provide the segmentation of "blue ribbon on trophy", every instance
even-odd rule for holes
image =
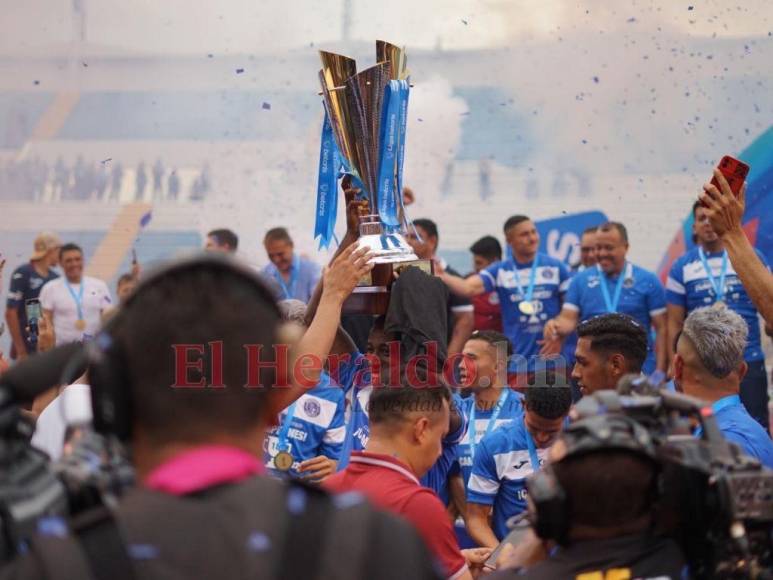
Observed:
[[[338,175],[341,164],[340,157],[327,111],[325,111],[321,140],[317,192],[317,201],[314,239],[320,238],[319,245],[320,249],[328,247],[333,237],[337,213],[337,205]]]

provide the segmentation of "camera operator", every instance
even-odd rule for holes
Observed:
[[[285,382],[280,346],[289,343],[290,365],[299,352],[322,359],[330,350],[343,303],[360,278],[370,270],[369,255],[348,248],[326,271],[323,295],[315,318],[299,342],[290,337],[292,329],[280,322],[280,313],[268,288],[252,273],[229,260],[209,256],[178,263],[146,279],[91,345],[89,375],[92,392],[95,429],[129,442],[139,487],[128,491],[114,511],[87,512],[72,522],[70,534],[62,524],[44,526],[25,554],[0,572],[0,578],[19,580],[24,578],[122,580],[145,578],[436,578],[425,549],[415,532],[406,524],[373,511],[357,498],[330,499],[322,491],[298,483],[288,484],[263,476],[263,438],[275,415],[305,389],[295,381],[288,389],[271,387]],[[246,345],[276,346],[264,349],[251,357]],[[181,345],[186,357],[175,356]],[[304,364],[306,379],[311,374]]]
[[[674,363],[674,378],[677,388],[686,394],[710,402],[720,430],[726,439],[739,445],[745,453],[757,459],[765,466],[773,469],[773,442],[765,429],[751,416],[743,405],[739,395],[741,383],[747,371],[747,364],[744,360],[744,352],[747,342],[748,326],[741,316],[724,306],[714,306],[694,310],[685,320],[682,332],[678,335]]]
[[[512,561],[499,564],[513,568],[491,577],[553,580],[559,578],[682,578],[686,561],[676,542],[653,533],[658,474],[654,445],[647,431],[628,417],[617,415],[600,415],[577,421],[567,428],[549,452],[550,463],[530,478],[528,484],[534,528],[544,542],[556,542],[557,546],[548,557],[523,571],[518,569],[534,551],[516,550]]]
[[[597,316],[584,321],[577,326],[578,339],[575,354],[575,364],[572,371],[572,377],[583,395],[588,395],[600,390],[615,389],[620,378],[627,374],[640,374],[647,355],[647,332],[633,317],[619,313],[609,313]]]

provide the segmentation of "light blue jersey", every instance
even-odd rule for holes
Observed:
[[[323,371],[318,385],[301,396],[294,405],[283,411],[279,418],[279,424],[268,432],[264,444],[264,461],[267,468],[274,474],[278,473],[274,468],[273,459],[280,450],[280,441],[283,429],[288,423],[288,411],[293,410],[293,415],[286,429],[286,443],[291,448],[283,450],[292,453],[294,462],[288,473],[292,476],[297,476],[300,462],[322,455],[334,460],[340,459],[345,435],[344,408],[344,395],[342,389],[330,381],[330,377]]]
[[[656,363],[653,347],[651,328],[652,317],[665,313],[666,308],[664,287],[653,273],[628,262],[620,274],[624,277],[617,307],[611,310],[630,316],[640,323],[648,335],[648,355],[644,365],[643,372],[648,375],[654,372]],[[620,275],[608,277],[596,266],[579,273],[571,279],[564,303],[564,308],[578,312],[580,322],[610,312],[601,284],[606,284],[609,298],[613,301]]]
[[[706,262],[711,272],[710,278],[700,256],[700,248],[696,247],[676,260],[671,268],[666,287],[666,296],[668,303],[683,307],[687,315],[697,308],[712,305],[718,300],[715,285],[718,287],[722,277],[723,263],[725,267],[724,287],[720,289],[725,304],[745,320],[749,328],[749,333],[744,358],[748,362],[763,360],[764,356],[761,345],[760,328],[757,311],[745,290],[732,265],[724,252],[709,253],[705,254]],[[759,259],[770,269],[763,254],[755,250]]]
[[[527,510],[526,498],[527,494],[525,479],[542,465],[547,457],[548,449],[536,449],[522,418],[502,427],[484,437],[476,448],[472,471],[467,488],[467,502],[493,506],[492,515],[492,530],[500,541],[510,532],[506,524],[508,519]]]
[[[504,333],[512,344],[514,353],[522,356],[529,360],[539,354],[540,346],[537,341],[542,339],[544,323],[559,313],[561,309],[561,297],[567,289],[571,274],[567,266],[561,261],[539,252],[537,259],[531,300],[535,305],[533,314],[525,314],[519,310],[519,306],[528,296],[534,262],[519,264],[512,258],[498,262],[479,272],[486,292],[496,291],[499,297]]]

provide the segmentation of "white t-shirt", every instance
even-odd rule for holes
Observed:
[[[85,330],[78,330],[75,325],[78,318],[78,311],[76,301],[68,289],[66,278],[62,276],[47,283],[42,287],[39,297],[42,309],[52,311],[56,341],[57,345],[83,340],[83,334],[95,335],[100,327],[102,311],[112,303],[110,292],[104,281],[94,278],[85,276],[81,279],[84,286],[82,303],[83,315],[86,325]],[[79,296],[81,284],[69,284],[75,296]]]
[[[31,442],[34,447],[47,453],[52,461],[57,461],[62,455],[66,431],[69,424],[86,424],[90,422],[92,415],[90,385],[74,383],[64,388],[60,394],[48,404],[37,419],[36,426]]]

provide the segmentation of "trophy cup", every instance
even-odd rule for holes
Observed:
[[[402,178],[409,83],[404,49],[383,41],[377,41],[377,64],[358,73],[354,59],[320,50],[322,68],[319,74],[326,115],[320,157],[320,184],[318,188],[317,234],[331,238],[335,217],[338,165],[348,174],[367,200],[370,214],[361,217],[358,244],[369,248],[374,254],[374,267],[369,276],[362,280],[344,305],[344,312],[351,313],[385,314],[388,306],[390,288],[396,271],[412,264],[432,274],[432,261],[418,259],[402,235],[408,225],[402,201]]]

